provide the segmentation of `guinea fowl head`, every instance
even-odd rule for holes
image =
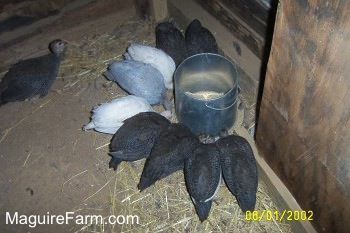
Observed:
[[[64,51],[66,44],[66,42],[64,40],[60,39],[56,39],[51,42],[50,41],[49,47],[50,51],[55,54],[59,55],[60,54]]]
[[[174,29],[175,27],[175,26],[172,22],[168,21],[165,22],[161,23],[159,23],[156,27],[156,31],[166,31],[170,29]]]
[[[189,25],[188,27],[193,30],[194,29],[198,29],[202,27],[201,23],[198,19],[194,19]]]

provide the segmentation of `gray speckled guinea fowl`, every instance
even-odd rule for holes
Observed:
[[[0,84],[0,106],[9,102],[22,101],[38,95],[42,97],[46,95],[51,87],[57,76],[62,53],[64,50],[66,43],[62,40],[58,39],[51,42],[49,46],[52,53],[42,56],[20,61],[12,66],[5,76]]]
[[[220,154],[218,149],[215,144],[204,144],[200,143],[196,148],[191,156],[185,160],[184,170],[185,180],[188,191],[195,206],[195,208],[200,220],[202,221],[206,220],[209,214],[211,207],[212,203],[212,199],[216,194],[219,188],[221,180]]]
[[[165,97],[165,88],[164,79],[161,73],[155,68],[151,65],[139,61],[131,60],[126,60],[122,61],[114,62],[108,66],[108,70],[104,74],[108,80],[112,80],[116,82],[126,91],[130,94],[141,97],[145,98],[151,105],[155,104],[164,103]]]
[[[191,155],[196,146],[200,143],[196,135],[191,132],[188,127],[180,123],[170,125],[165,129],[162,132],[153,147],[150,156],[147,158],[138,187],[141,191],[147,188],[153,184],[157,181],[171,174],[176,171],[184,168],[184,163],[185,159]]]
[[[220,151],[221,159],[221,166],[224,180],[228,188],[234,196],[235,195],[238,203],[243,212],[250,210],[254,210],[255,205],[256,201],[256,195],[258,183],[258,175],[256,163],[254,155],[252,149],[250,145],[246,139],[242,137],[234,135],[230,135],[219,139],[216,144]]]
[[[162,22],[164,23],[159,23],[156,27],[155,31],[156,37],[156,47],[163,50],[165,52],[172,57],[177,67],[187,56],[187,44],[185,39],[181,31],[175,27],[175,25],[171,22]]]
[[[166,118],[159,114],[155,112],[143,112],[125,120],[124,123],[114,135],[111,141],[110,148],[110,154],[112,158],[109,165],[116,170],[118,165],[122,161],[135,161],[144,158],[148,157],[155,142],[162,130],[164,130],[170,123]]]
[[[196,19],[191,22],[187,28],[185,33],[185,37],[188,49],[188,56],[190,56],[201,53],[218,53],[218,48],[217,43],[215,38],[210,31],[206,28],[202,26],[199,20]]]

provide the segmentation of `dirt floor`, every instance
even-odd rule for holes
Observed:
[[[116,172],[108,168],[109,157],[108,148],[112,136],[91,131],[83,131],[82,127],[89,122],[91,108],[99,104],[127,94],[115,84],[106,80],[102,74],[106,69],[109,62],[120,59],[128,44],[134,42],[154,45],[154,22],[144,21],[135,15],[132,5],[123,5],[108,15],[97,14],[96,10],[103,5],[100,0],[91,5],[87,5],[85,10],[69,14],[32,33],[28,37],[15,40],[9,46],[3,47],[4,51],[1,55],[1,78],[10,64],[17,59],[40,55],[47,52],[47,43],[52,39],[59,37],[68,41],[68,47],[61,64],[59,75],[48,95],[43,98],[22,102],[10,103],[0,107],[0,169],[2,174],[0,178],[0,232],[178,232],[290,232],[289,224],[266,221],[246,221],[235,200],[226,188],[221,188],[212,210],[209,220],[201,224],[196,215],[183,181],[183,175],[180,171],[161,181],[140,194],[136,188],[142,169],[144,161],[139,161],[134,164],[122,163]],[[17,211],[18,217],[34,215],[48,220],[52,215],[65,215],[69,212],[74,212],[74,216],[102,215],[105,219],[110,215],[121,216],[118,222],[125,221],[125,224],[88,224],[89,219],[81,224],[75,224],[74,219],[62,224],[41,224],[31,228],[29,222],[21,224],[6,224],[6,220],[13,219]],[[259,182],[257,209],[276,209],[263,186]],[[122,219],[128,215],[141,215],[140,223],[132,226],[131,219]],[[101,15],[93,20],[80,23],[83,18],[94,17],[94,14]],[[52,27],[60,27],[56,34],[52,34]]]
[[[17,211],[19,215],[63,215],[71,211],[83,215],[89,214],[106,216],[111,214],[111,187],[106,183],[116,176],[116,172],[108,168],[108,146],[112,135],[100,134],[92,131],[88,132],[82,131],[82,126],[89,122],[91,108],[100,103],[109,101],[119,95],[126,94],[116,85],[102,85],[107,82],[103,77],[101,72],[96,72],[87,79],[81,80],[79,74],[88,67],[79,67],[79,64],[72,64],[64,58],[61,64],[60,73],[49,94],[43,98],[24,102],[9,103],[0,108],[0,168],[1,172],[0,183],[0,232],[60,232],[93,231],[94,226],[89,228],[86,224],[41,225],[30,229],[29,224],[6,225],[6,214],[13,216]],[[111,9],[109,13],[111,19],[122,19],[114,23],[101,17],[101,13],[97,14],[95,10],[103,4],[95,3],[94,7],[89,5],[79,14],[68,14],[48,25],[40,27],[39,32],[34,28],[28,37],[13,40],[11,46],[3,47],[2,58],[2,77],[8,67],[14,60],[37,55],[48,52],[46,48],[50,38],[60,37],[73,42],[68,45],[67,52],[76,49],[84,50],[77,45],[85,36],[98,35],[107,30],[111,32],[118,26],[130,21],[133,10],[130,4],[122,4]],[[99,18],[95,19],[99,27],[81,26],[83,19],[95,14],[101,18],[99,25]],[[72,66],[81,71],[75,73],[70,73]],[[54,27],[60,27],[57,34],[51,33]],[[89,34],[83,31],[87,28],[94,31]],[[118,225],[109,229],[118,232]],[[104,230],[99,226],[96,233]],[[114,51],[118,56],[121,51]],[[111,15],[112,10],[117,12]],[[16,32],[10,32],[11,36]]]

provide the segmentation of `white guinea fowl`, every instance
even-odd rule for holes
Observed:
[[[154,47],[139,44],[133,43],[129,45],[126,53],[124,55],[125,60],[133,60],[143,62],[151,65],[160,71],[161,74],[163,75],[165,87],[168,89],[173,89],[173,75],[176,67],[173,59],[167,54],[163,51]]]
[[[115,134],[118,129],[123,125],[123,121],[141,112],[147,112],[154,111],[150,104],[148,103],[146,99],[132,95],[127,96],[119,97],[115,99],[110,102],[101,104],[93,108],[92,113],[91,120],[88,124],[83,127],[83,130],[93,129],[99,132],[111,134]]]

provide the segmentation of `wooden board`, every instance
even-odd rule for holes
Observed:
[[[155,22],[159,22],[163,20],[168,16],[167,1],[168,0],[150,0],[151,15]]]
[[[259,177],[266,185],[274,201],[279,208],[279,212],[283,213],[284,210],[288,211],[289,210],[301,211],[302,209],[297,202],[293,196],[287,188],[275,173],[270,167],[259,153],[256,146],[255,141],[245,128],[241,127],[236,129],[236,133],[244,138],[248,141],[251,146],[254,153],[258,168]],[[311,225],[310,221],[288,221],[290,224],[293,232],[303,233],[305,232],[312,233],[316,232],[312,225]]]
[[[349,78],[350,68],[349,64],[350,56],[350,11],[350,1],[328,1],[324,0],[312,1],[301,0],[297,1],[287,0],[281,2],[276,21],[275,30],[264,88],[256,139],[259,150],[267,162],[289,189],[304,210],[312,210],[314,214],[312,222],[318,232],[349,232],[348,222],[350,218],[350,109],[350,82]]]
[[[252,51],[256,55],[262,60],[264,53],[265,38],[267,37],[270,9],[260,4],[254,0],[238,0],[234,1],[226,0],[196,0],[200,5],[204,7],[207,11],[218,19],[222,25],[226,27]],[[271,16],[275,14],[275,8],[272,8]]]
[[[171,13],[175,8],[183,14],[187,19],[192,20],[196,18],[200,20],[203,25],[211,31],[214,35],[220,48],[224,51],[224,53],[247,73],[249,77],[259,82],[260,78],[261,60],[241,41],[234,35],[213,16],[197,3],[192,0],[168,0],[169,12]]]
[[[0,71],[6,71],[14,63],[21,59],[25,59],[42,55],[48,53],[48,44],[52,39],[61,38],[69,42],[74,41],[79,42],[85,35],[99,34],[111,31],[126,19],[134,14],[133,5],[133,1],[114,1],[116,0],[86,1],[84,5],[82,0],[77,0],[69,6],[67,6],[58,14],[39,21],[31,25],[17,29],[17,30],[4,33],[0,35],[0,41],[5,44],[0,44]],[[114,14],[118,8],[118,14]]]

